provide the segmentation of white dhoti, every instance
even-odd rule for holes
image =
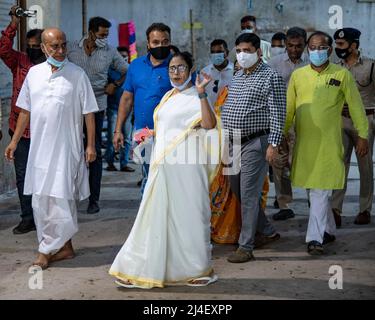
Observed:
[[[69,241],[78,230],[76,201],[63,199],[47,196],[39,196],[34,194],[32,198],[32,203],[34,218],[36,226],[39,245],[39,252],[47,255],[53,252],[53,251],[61,249],[67,241]]]
[[[335,235],[336,227],[334,219],[329,200],[332,190],[328,190],[310,189],[310,213],[307,232],[306,239],[307,243],[311,241],[317,241],[322,244],[323,243],[324,233],[326,232],[331,235]]]

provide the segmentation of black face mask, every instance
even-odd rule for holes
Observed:
[[[150,52],[153,57],[158,60],[165,60],[170,54],[170,46],[159,46],[161,47],[151,48],[149,50]]]
[[[340,58],[343,59],[345,59],[350,56],[351,52],[349,52],[349,47],[345,49],[343,49],[335,48],[336,55]]]
[[[27,48],[26,51],[28,56],[30,60],[33,64],[38,64],[45,61],[46,59],[45,55],[41,49],[31,48]]]

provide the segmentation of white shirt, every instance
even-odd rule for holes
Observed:
[[[81,68],[70,62],[66,63],[61,69],[53,73],[49,63],[45,62],[30,68],[15,105],[30,112],[30,124],[31,142],[25,179],[24,194],[33,194],[49,196],[71,200],[76,199],[83,199],[89,196],[88,171],[85,162],[83,140],[83,114],[99,111],[92,87],[86,74]]]
[[[206,92],[208,96],[208,100],[211,106],[214,106],[221,88],[225,87],[230,85],[233,77],[234,67],[233,63],[229,62],[227,66],[223,70],[219,71],[212,63],[201,70],[201,71],[211,76],[213,80],[208,84],[206,88]]]
[[[276,56],[272,58],[268,61],[268,65],[279,73],[282,77],[286,84],[287,86],[292,72],[296,69],[302,67],[308,64],[309,64],[309,60],[308,56],[304,53],[302,55],[299,61],[295,64],[291,61],[289,57],[287,52],[284,53]]]

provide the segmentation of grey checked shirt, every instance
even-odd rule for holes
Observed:
[[[261,62],[251,74],[247,75],[241,70],[236,73],[232,80],[232,83],[229,89],[228,97],[223,107],[221,117],[224,129],[227,129],[231,135],[237,135],[235,131],[240,130],[241,137],[245,137],[249,135],[260,131],[270,129],[268,140],[270,144],[279,145],[281,141],[284,127],[286,112],[286,89],[284,81],[279,74],[265,63]]]
[[[92,55],[88,56],[85,51],[83,45],[84,37],[81,41],[68,42],[68,60],[81,67],[86,73],[93,88],[99,109],[101,112],[107,108],[107,95],[105,95],[105,87],[108,82],[108,72],[110,67],[123,74],[125,73],[128,67],[128,64],[115,48],[108,46],[101,48],[96,48]]]

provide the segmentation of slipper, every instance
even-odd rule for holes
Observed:
[[[121,280],[115,280],[115,283],[119,286],[127,288],[136,288],[136,285],[132,284],[127,284],[125,283]]]
[[[196,278],[189,281],[208,281],[204,283],[187,283],[187,286],[196,287],[200,287],[207,286],[212,283],[216,282],[218,280],[218,276],[215,274],[211,277],[207,277],[209,276],[204,277]]]
[[[133,288],[146,289],[150,289],[152,288],[147,288],[137,285],[133,284],[129,281],[127,281],[131,283],[132,284],[127,284],[125,283],[121,280],[115,280],[115,283],[119,286],[127,288]]]

